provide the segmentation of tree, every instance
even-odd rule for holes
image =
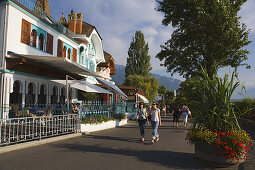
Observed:
[[[164,18],[161,23],[165,26],[172,25],[175,29],[170,39],[165,43],[166,44],[161,46],[161,52],[158,53],[156,57],[162,61],[164,60],[163,66],[167,67],[167,71],[173,73],[171,74],[178,73],[186,78],[191,77],[197,72],[201,72],[201,66],[206,68],[210,77],[220,68],[230,66],[236,69],[240,66],[245,65],[250,68],[248,64],[243,62],[248,59],[247,56],[250,52],[242,47],[248,45],[251,41],[248,40],[248,31],[245,24],[240,24],[237,14],[242,4],[243,4],[248,0],[182,0],[184,1],[176,0],[156,0],[158,5],[157,8],[158,11],[164,13]]]
[[[129,75],[133,75],[137,74],[138,75],[147,76],[149,75],[149,71],[152,69],[150,63],[150,58],[151,58],[148,54],[149,49],[148,47],[148,43],[145,43],[144,36],[142,32],[140,31],[136,31],[135,35],[136,36],[131,39],[133,39],[130,45],[130,49],[129,47],[127,62],[125,72],[126,73],[125,77],[127,77]]]
[[[124,81],[123,85],[130,86],[135,86],[141,88],[146,94],[146,98],[151,102],[153,102],[155,100],[159,86],[158,80],[154,77],[148,76],[147,77],[139,75],[129,75]]]
[[[167,90],[165,96],[165,102],[169,104],[173,103],[174,97],[174,91],[171,91]]]
[[[166,104],[164,102],[164,100],[167,90],[166,86],[159,86],[158,93],[160,97],[161,95],[162,105]]]

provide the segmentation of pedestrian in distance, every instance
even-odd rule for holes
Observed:
[[[182,115],[185,128],[186,126],[187,128],[188,119],[189,113],[191,116],[191,113],[187,105],[184,103],[182,109]]]
[[[141,137],[141,141],[144,142],[145,138],[144,140],[145,133],[144,130],[146,121],[148,125],[149,123],[147,113],[145,107],[144,109],[144,104],[145,103],[141,102],[140,101],[139,106],[137,113],[136,119],[138,122],[140,130]]]
[[[179,118],[181,113],[181,109],[178,107],[177,106],[175,103],[172,113],[173,115],[173,127],[174,127],[178,128],[179,124]]]
[[[152,134],[152,138],[151,143],[153,144],[155,142],[159,141],[158,125],[159,126],[161,126],[161,121],[160,110],[157,106],[157,103],[155,102],[153,102],[151,112],[150,111],[151,117],[151,123],[153,131]]]
[[[162,111],[164,115],[165,118],[166,116],[166,106],[165,104],[162,108]]]

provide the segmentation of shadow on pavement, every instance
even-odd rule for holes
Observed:
[[[82,137],[87,138],[99,139],[108,140],[113,140],[126,142],[137,143],[141,143],[139,139],[138,141],[138,138],[133,138],[127,137],[129,138],[124,137],[120,137],[108,136],[103,136],[99,135],[101,136],[93,135],[87,135]]]
[[[63,144],[65,145],[56,145],[56,147],[63,148],[76,152],[78,151],[83,153],[87,153],[94,152],[106,154],[111,154],[135,157],[141,161],[153,164],[156,164],[165,167],[172,168],[191,169],[212,168],[212,167],[205,165],[201,164],[195,159],[194,154],[190,153],[185,153],[168,151],[154,150],[147,151],[137,150],[127,149],[123,149],[108,147],[103,147],[95,145],[96,146],[86,145],[78,145],[80,144],[69,145]]]

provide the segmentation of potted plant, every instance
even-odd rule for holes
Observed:
[[[217,73],[211,76],[209,76],[206,70],[202,68],[202,72],[200,76],[189,81],[193,83],[191,91],[193,99],[191,102],[191,106],[198,109],[193,109],[193,116],[195,113],[195,118],[187,135],[187,140],[190,142],[195,144],[195,154],[199,159],[218,166],[224,166],[235,165],[241,163],[246,159],[248,150],[252,144],[250,136],[243,130],[241,130],[239,123],[239,119],[244,113],[239,113],[237,107],[230,100],[232,95],[236,89],[236,88],[242,84],[235,78],[235,71],[231,75],[225,74],[224,78],[220,78]],[[244,89],[243,85],[241,89]]]

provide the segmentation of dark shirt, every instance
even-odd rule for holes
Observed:
[[[173,115],[175,116],[179,116],[180,115],[180,111],[178,107],[174,107],[174,111]]]

